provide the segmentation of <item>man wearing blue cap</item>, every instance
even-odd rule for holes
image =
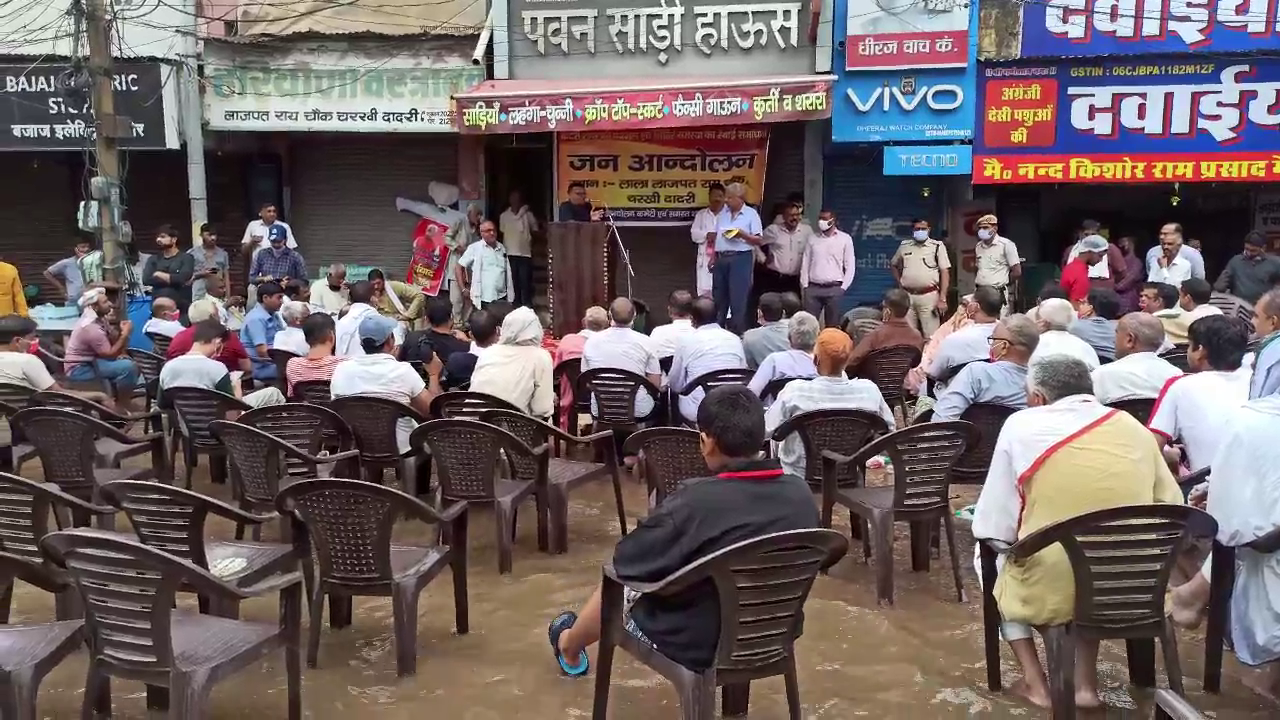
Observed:
[[[270,282],[274,282],[283,286],[293,279],[308,281],[304,258],[294,249],[287,246],[288,231],[282,224],[273,224],[267,230],[267,237],[270,244],[269,248],[257,253],[254,257],[249,274],[250,282],[255,285]]]
[[[372,314],[361,319],[357,331],[364,355],[353,355],[335,367],[331,380],[331,394],[334,398],[348,396],[370,396],[392,400],[409,406],[423,416],[429,415],[431,401],[441,392],[440,377],[443,366],[437,354],[432,353],[427,367],[429,382],[425,382],[411,364],[396,360],[396,321],[380,315]],[[402,418],[397,425],[397,437],[400,450],[405,453],[409,448],[409,436],[416,424],[410,418]]]

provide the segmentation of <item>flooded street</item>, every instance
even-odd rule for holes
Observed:
[[[454,720],[589,718],[595,677],[571,680],[560,675],[547,646],[546,623],[557,611],[578,607],[599,580],[601,562],[609,557],[617,534],[608,485],[594,485],[579,491],[572,500],[569,555],[549,556],[537,553],[532,512],[522,513],[512,576],[498,576],[492,513],[483,508],[472,511],[469,566],[471,632],[464,637],[453,634],[452,590],[447,572],[428,587],[419,606],[418,673],[397,681],[391,631],[390,599],[356,598],[353,626],[340,631],[323,630],[318,669],[303,668],[303,704],[305,717],[328,720],[359,715],[390,719],[448,718]],[[825,577],[819,578],[806,608],[806,631],[796,647],[805,719],[888,718],[1048,717],[1030,706],[986,690],[981,645],[980,597],[969,560],[972,548],[966,524],[960,523],[968,604],[957,604],[945,564],[935,560],[928,574],[910,572],[905,529],[900,529],[896,555],[896,607],[876,608],[873,569],[863,564],[859,545]],[[214,688],[209,718],[285,717],[283,654],[277,654],[256,669],[236,675]],[[1241,720],[1276,718],[1240,682],[1241,667],[1228,655],[1222,697],[1200,693],[1203,647],[1197,634],[1180,638],[1189,699],[1212,717]],[[620,720],[653,720],[678,717],[676,694],[665,681],[618,652],[611,696],[611,717]],[[1149,693],[1128,689],[1121,643],[1104,647],[1102,675],[1110,711],[1081,717],[1150,718]],[[38,708],[43,718],[76,718],[80,710],[86,660],[82,651],[53,672],[42,685]],[[787,717],[781,677],[752,684],[750,719],[769,720]],[[12,622],[46,621],[53,618],[53,598],[22,584],[16,594]],[[112,680],[115,718],[147,718],[141,684]],[[242,615],[253,619],[275,621],[276,597],[246,601]],[[640,486],[627,481],[628,514],[634,519],[644,506]],[[199,469],[196,489],[228,499],[229,488],[209,485],[205,466]],[[957,492],[956,507],[971,502],[977,491],[968,487]],[[1012,655],[1004,649],[1006,683],[1013,678]],[[230,539],[232,527],[219,523],[212,533]],[[414,527],[403,539],[425,538],[426,530]],[[837,517],[837,526],[847,531],[847,515]],[[268,527],[264,539],[274,539],[275,527]]]

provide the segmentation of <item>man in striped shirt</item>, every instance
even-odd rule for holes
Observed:
[[[846,377],[845,370],[853,350],[853,342],[846,333],[836,327],[828,327],[819,334],[814,353],[818,377],[808,380],[796,380],[786,385],[779,393],[766,413],[766,430],[770,435],[787,420],[803,412],[829,409],[862,410],[881,415],[890,430],[895,429],[895,420],[878,387],[870,380]],[[793,433],[782,441],[777,451],[785,472],[805,478],[806,459],[803,446],[798,433]]]
[[[333,316],[322,313],[316,313],[307,317],[301,328],[309,349],[307,356],[289,359],[286,369],[287,388],[288,396],[292,397],[294,385],[299,382],[308,381],[330,381],[334,370],[339,363],[348,359],[344,356],[333,355],[336,331]]]

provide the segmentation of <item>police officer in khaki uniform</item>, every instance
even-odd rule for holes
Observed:
[[[911,309],[907,316],[912,325],[918,329],[927,340],[939,326],[940,319],[947,311],[946,299],[950,281],[950,261],[946,247],[943,243],[930,237],[930,226],[927,220],[918,219],[913,222],[912,239],[901,243],[891,261],[891,270],[897,283],[910,297]]]
[[[975,224],[978,241],[975,246],[976,271],[975,278],[975,286],[991,286],[1002,293],[1004,300],[1001,312],[1002,317],[1007,316],[1010,304],[1013,299],[1010,293],[1010,283],[1021,275],[1020,257],[1016,245],[1010,240],[998,234],[997,217],[991,213],[980,217]]]

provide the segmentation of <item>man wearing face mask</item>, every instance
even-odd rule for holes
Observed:
[[[998,234],[997,217],[991,213],[980,217],[975,225],[978,241],[975,247],[976,270],[975,285],[992,287],[1001,292],[1004,298],[1001,316],[1007,316],[1011,299],[1009,287],[1011,282],[1021,276],[1020,258],[1016,245],[1010,240]]]
[[[801,266],[800,278],[806,310],[821,319],[825,327],[838,327],[840,319],[840,302],[853,281],[856,269],[856,261],[852,238],[836,227],[836,217],[833,211],[824,208],[819,215],[819,233],[811,239],[804,250]]]
[[[143,272],[143,282],[152,286],[152,297],[164,297],[172,299],[180,312],[184,314],[191,302],[192,292],[190,283],[194,274],[194,257],[187,253],[181,252],[178,247],[178,233],[169,225],[163,225],[156,232],[156,243],[161,251],[148,259]]]
[[[918,350],[923,348],[924,340],[919,331],[912,327],[906,319],[910,309],[910,298],[904,290],[893,288],[885,291],[881,305],[881,325],[866,335],[859,341],[850,358],[848,370],[852,375],[856,375],[860,364],[872,352],[879,349],[903,345],[913,347]]]
[[[949,289],[951,264],[946,247],[942,242],[931,238],[929,221],[917,218],[913,223],[912,239],[901,243],[891,262],[890,268],[898,285],[910,295],[912,308],[908,316],[909,321],[927,338],[937,330],[941,317],[947,310],[947,294]]]

